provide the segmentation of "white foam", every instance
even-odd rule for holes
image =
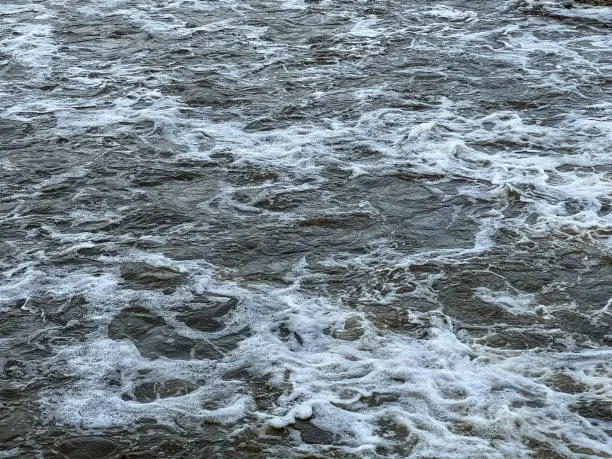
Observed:
[[[534,316],[539,315],[543,315],[547,312],[545,307],[536,303],[536,295],[528,293],[519,293],[513,294],[506,291],[493,291],[487,288],[480,287],[475,290],[477,297],[486,302],[500,307],[514,315]],[[548,315],[546,317],[550,318],[552,316]]]
[[[373,28],[377,23],[377,19],[364,19],[358,21],[349,32],[352,35],[359,37],[364,37],[373,38],[378,36],[381,32]]]
[[[423,342],[396,335],[380,335],[368,330],[357,346],[338,342],[322,334],[321,330],[339,310],[318,301],[310,306],[303,299],[283,297],[289,309],[283,309],[283,315],[292,314],[292,324],[298,325],[306,344],[300,349],[293,347],[285,350],[261,335],[251,340],[252,347],[242,350],[248,354],[264,347],[276,351],[252,359],[262,373],[283,373],[289,370],[292,391],[281,398],[280,416],[270,418],[269,423],[279,428],[314,411],[316,425],[353,439],[355,445],[370,445],[371,450],[383,440],[376,435],[376,420],[386,417],[400,418],[421,440],[418,453],[425,455],[434,450],[439,455],[495,453],[500,450],[508,454],[516,454],[521,436],[530,437],[537,431],[547,436],[560,429],[576,444],[586,440],[583,422],[566,408],[572,398],[554,393],[531,379],[527,374],[540,368],[541,360],[532,366],[534,354],[502,358],[495,362],[471,360],[469,347],[459,342],[452,333],[442,330],[435,331],[435,338]],[[360,396],[374,394],[395,394],[399,401],[368,408],[362,403],[357,411],[338,408],[358,401]],[[455,434],[448,430],[449,421],[471,423],[477,436],[469,437]],[[600,439],[590,444],[596,444],[600,451],[608,451],[602,442],[606,435],[595,427],[589,433]],[[547,400],[542,408],[532,410],[521,403],[532,398]],[[353,390],[355,394],[352,400],[340,395]],[[491,438],[497,438],[494,446],[488,446]],[[604,352],[597,357],[598,362],[608,354]],[[555,355],[541,356],[548,362]],[[279,367],[279,359],[288,363]]]
[[[464,11],[449,7],[443,6],[436,6],[438,7],[433,7],[426,10],[426,14],[437,17],[447,19],[454,21],[465,21],[472,22],[477,20],[478,16],[476,12],[469,10]]]
[[[48,75],[52,69],[52,62],[58,51],[58,47],[54,39],[53,29],[48,20],[55,16],[42,5],[33,5],[20,7],[9,5],[0,7],[0,12],[4,13],[1,22],[5,27],[10,27],[12,34],[0,41],[0,48],[9,53],[13,59],[30,68],[35,73],[35,78],[40,79]],[[32,22],[18,21],[15,17],[24,13],[28,15],[32,13],[40,13],[36,16],[28,18]]]

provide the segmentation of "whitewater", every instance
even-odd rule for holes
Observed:
[[[0,458],[140,458],[612,458],[612,7],[604,2],[544,1],[176,0],[6,0],[0,6]]]

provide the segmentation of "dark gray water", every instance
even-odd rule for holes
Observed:
[[[519,458],[612,457],[611,307],[612,303],[611,7],[541,1],[252,1],[8,0],[0,10],[0,458],[115,457]]]

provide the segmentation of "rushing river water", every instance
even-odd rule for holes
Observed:
[[[548,1],[176,0],[5,0],[0,13],[0,457],[327,458],[575,458],[612,457],[612,240],[612,43],[610,6]]]

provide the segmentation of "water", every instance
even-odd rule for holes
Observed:
[[[612,457],[611,360],[612,251],[610,37],[612,9],[606,5],[528,1],[361,2],[357,1],[11,1],[0,5],[0,269],[0,369],[0,457],[488,457]]]

